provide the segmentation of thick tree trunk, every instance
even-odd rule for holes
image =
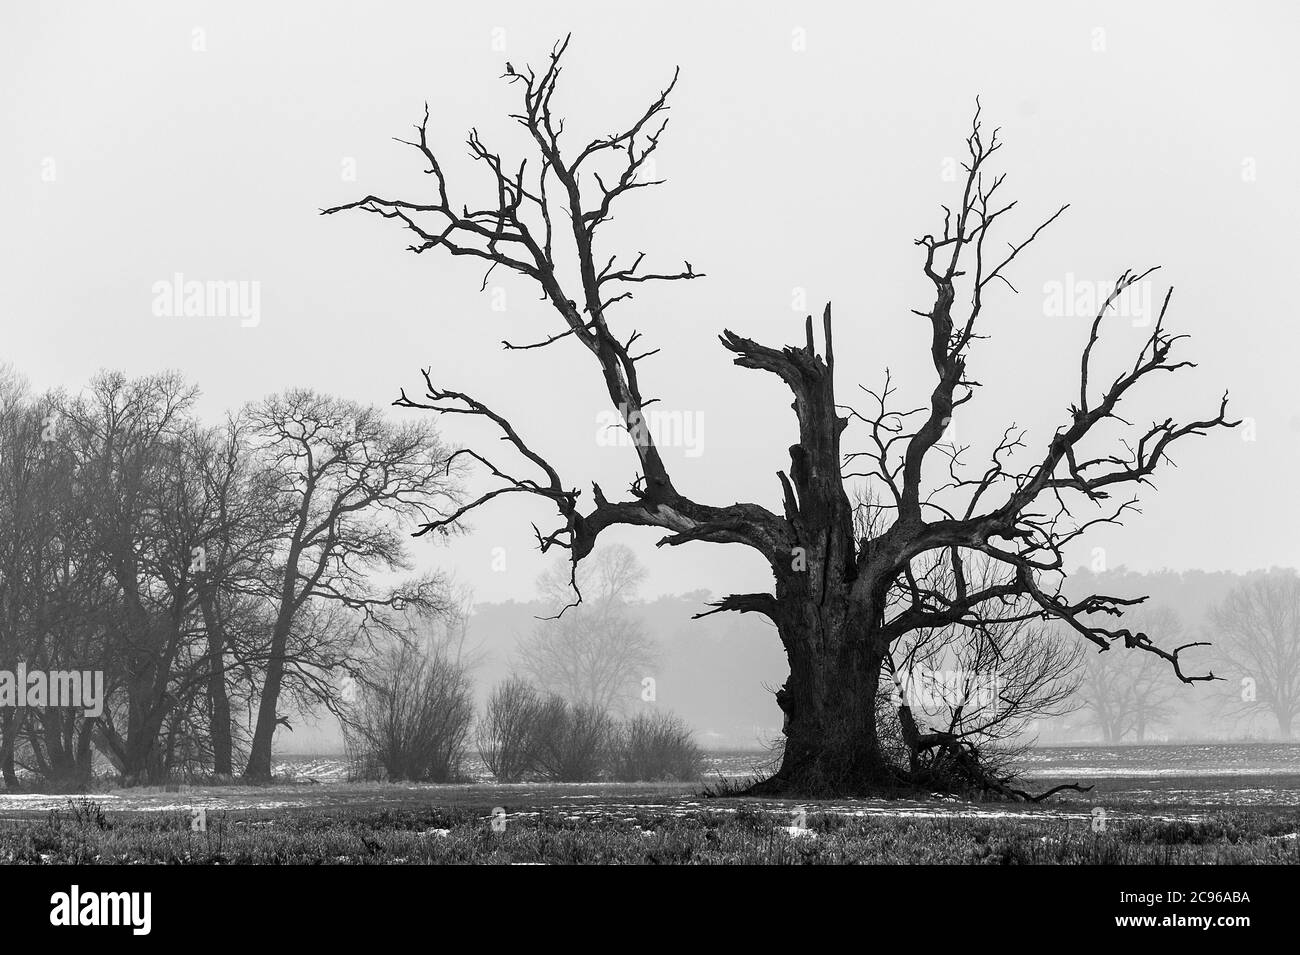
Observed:
[[[47,781],[56,791],[75,788],[81,783],[73,739],[75,716],[64,711],[48,710],[39,715],[45,746],[48,769]]]
[[[272,748],[274,733],[279,721],[277,709],[284,669],[284,660],[292,619],[291,612],[282,612],[273,631],[265,681],[262,691],[254,734],[244,775],[249,781],[262,783],[270,781],[272,773]]]
[[[88,717],[83,722],[77,736],[76,743],[76,754],[75,758],[78,775],[82,780],[88,780],[92,777],[94,769],[92,740],[99,719],[95,717]]]
[[[283,674],[282,663],[276,658],[268,664],[266,680],[261,698],[255,730],[244,775],[251,782],[269,782],[271,778],[272,744],[277,718],[277,702]]]
[[[859,796],[873,794],[899,785],[898,775],[883,757],[876,722],[876,703],[884,655],[883,645],[862,614],[846,602],[826,606],[806,601],[787,609],[778,625],[790,665],[790,676],[776,696],[784,715],[785,751],[777,774],[752,788],[755,795]]]
[[[11,789],[18,789],[19,781],[16,773],[15,758],[15,751],[18,734],[21,722],[17,717],[14,710],[6,708],[0,720],[0,768],[6,788]]]
[[[260,699],[257,719],[244,775],[250,782],[263,783],[271,781],[273,740],[275,731],[279,723],[278,704],[284,672],[284,662],[296,610],[301,599],[295,588],[301,551],[297,542],[304,530],[306,519],[305,505],[300,517],[295,543],[291,545],[285,566],[276,621],[272,631],[265,678]]]
[[[166,700],[156,701],[153,696],[156,665],[147,664],[142,675],[128,683],[128,733],[123,750],[121,771],[124,785],[145,785],[160,783],[163,777],[163,763],[158,747],[161,728],[167,712]]]
[[[162,760],[157,750],[158,737],[168,706],[166,697],[167,679],[170,662],[164,621],[156,618],[146,610],[140,596],[138,570],[133,559],[118,567],[117,578],[123,593],[128,618],[132,628],[132,639],[124,661],[128,672],[126,735],[121,754],[121,772],[124,785],[154,784],[161,781],[163,774]],[[173,619],[173,633],[180,623]]]
[[[217,776],[233,776],[233,750],[229,701],[225,679],[224,662],[225,643],[223,630],[215,602],[214,588],[205,584],[200,591],[200,603],[208,638],[209,667],[208,682],[208,692],[210,708],[210,732],[213,751],[213,771]]]
[[[788,479],[783,473],[784,511],[791,533],[789,563],[781,553],[773,562],[776,601],[774,618],[787,654],[791,675],[776,697],[784,715],[785,752],[777,775],[753,788],[755,794],[827,796],[867,795],[898,784],[898,775],[884,760],[877,730],[876,700],[888,641],[882,632],[884,596],[902,561],[890,544],[860,568],[853,506],[844,489],[840,436],[847,423],[836,404],[830,306],[824,312],[825,359],[816,354],[811,315],[806,322],[806,346],[775,351],[732,336],[727,346],[741,355],[735,363],[778,373],[796,395],[794,407],[800,423],[800,442],[790,448],[791,464]]]
[[[124,785],[149,785],[163,782],[165,775],[163,756],[158,746],[165,710],[157,707],[155,712],[143,714],[139,720],[133,721],[131,734],[126,741],[121,771]]]

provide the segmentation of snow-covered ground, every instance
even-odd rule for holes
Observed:
[[[1065,818],[1089,819],[1096,806],[1106,806],[1108,813],[1155,815],[1181,807],[1300,807],[1300,744],[1209,744],[1190,746],[1083,747],[1042,749],[1032,752],[1024,765],[1026,789],[1039,792],[1062,781],[1096,785],[1091,793],[1064,792],[1043,805],[1009,807],[1005,804],[972,804],[951,799],[917,800],[856,800],[817,803],[814,809],[861,816],[881,815],[923,818],[982,816],[1019,817],[1045,813]],[[276,785],[172,786],[98,790],[87,795],[108,811],[189,812],[200,807],[212,811],[269,811],[290,809],[481,804],[510,806],[512,812],[552,811],[557,807],[581,819],[650,809],[671,814],[734,810],[736,802],[701,800],[699,784],[527,783],[504,785],[490,781],[480,767],[470,772],[479,782],[449,785],[347,781],[347,762],[341,757],[283,756],[276,765]],[[0,813],[29,814],[68,807],[69,794],[0,793]],[[759,752],[711,755],[707,779],[744,777],[762,766],[767,757]],[[760,804],[772,811],[798,813],[795,804],[771,801]]]

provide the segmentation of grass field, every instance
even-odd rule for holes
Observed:
[[[0,795],[0,862],[24,864],[464,864],[630,863],[635,864],[953,864],[1300,864],[1300,777],[1289,749],[1263,772],[1250,772],[1270,751],[1257,750],[1237,764],[1224,755],[1061,752],[1032,771],[1032,790],[1076,779],[1095,785],[1088,793],[1067,792],[1039,805],[968,802],[950,798],[842,800],[815,803],[708,797],[699,784],[498,784],[483,782],[458,785],[347,783],[328,761],[300,761],[276,784],[112,789],[80,796],[34,793]],[[191,828],[194,810],[203,809],[205,830]]]
[[[1090,815],[1002,808],[966,813],[858,813],[852,807],[806,808],[801,819],[792,807],[729,799],[704,802],[681,796],[657,807],[613,793],[571,805],[556,805],[559,799],[538,800],[494,820],[491,803],[501,795],[470,793],[424,808],[251,810],[208,814],[204,833],[191,830],[190,819],[178,813],[105,811],[91,800],[70,801],[67,807],[24,822],[5,820],[0,829],[0,860],[10,863],[357,864],[785,863],[1134,864],[1300,863],[1295,811],[1216,811],[1188,821],[1138,813],[1108,818],[1102,831]]]

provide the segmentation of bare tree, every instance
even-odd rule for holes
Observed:
[[[1240,694],[1232,710],[1240,716],[1270,715],[1275,721],[1279,735],[1289,740],[1293,735],[1293,721],[1300,712],[1300,578],[1292,571],[1274,571],[1237,586],[1219,607],[1212,609],[1211,618],[1230,677]]]
[[[402,525],[430,519],[456,503],[456,478],[446,452],[426,424],[390,425],[377,411],[300,391],[269,400],[215,428],[203,428],[191,411],[197,390],[171,372],[130,380],[120,373],[100,372],[82,394],[31,395],[21,380],[0,368],[0,663],[103,673],[104,709],[98,716],[70,706],[7,707],[0,725],[0,771],[10,787],[23,769],[57,785],[79,785],[89,776],[96,748],[128,782],[158,782],[175,772],[231,773],[237,750],[252,749],[268,693],[288,709],[342,708],[336,674],[357,668],[374,635],[402,631],[399,610],[442,609],[442,581],[429,576],[382,590],[376,577],[407,569]],[[457,660],[466,654],[462,625]]]
[[[371,195],[322,212],[361,210],[391,220],[415,238],[408,248],[417,255],[440,249],[534,281],[559,318],[558,330],[513,348],[541,350],[571,338],[591,354],[608,397],[628,428],[640,467],[625,497],[612,499],[593,483],[589,503],[503,414],[466,393],[441,387],[426,369],[423,397],[399,396],[397,405],[486,418],[521,458],[516,465],[463,449],[500,483],[451,514],[425,524],[424,533],[448,529],[468,512],[508,493],[536,496],[558,509],[560,526],[536,535],[541,549],[565,548],[576,568],[608,526],[635,525],[663,529],[662,546],[693,542],[742,544],[759,552],[773,571],[774,591],[726,596],[710,610],[760,613],[774,620],[789,659],[790,676],[776,696],[784,716],[784,760],[774,777],[754,787],[757,793],[863,793],[897,783],[901,774],[885,759],[875,723],[882,663],[895,643],[918,628],[983,627],[985,607],[1008,599],[1026,597],[1032,614],[1060,621],[1103,649],[1115,643],[1164,658],[1186,683],[1213,677],[1185,673],[1181,647],[1164,647],[1148,634],[1095,622],[1094,615],[1116,615],[1139,601],[1096,593],[1071,600],[1062,593],[1062,550],[1098,523],[1117,522],[1134,502],[1111,505],[1112,495],[1148,481],[1176,441],[1226,426],[1226,394],[1213,415],[1184,423],[1164,416],[1110,450],[1089,450],[1090,439],[1125,424],[1116,407],[1149,378],[1191,365],[1172,356],[1179,339],[1164,327],[1169,295],[1133,363],[1100,387],[1095,351],[1106,313],[1124,290],[1152,273],[1125,270],[1093,321],[1082,349],[1077,400],[1044,448],[1019,467],[1012,459],[1027,448],[1025,433],[1009,426],[985,467],[966,472],[962,449],[943,439],[955,412],[974,398],[977,384],[966,369],[986,301],[1021,252],[1066,210],[1062,207],[999,255],[988,240],[1016,204],[1000,201],[1004,176],[989,174],[988,163],[1002,143],[984,134],[976,112],[959,203],[944,213],[942,231],[916,240],[934,301],[915,313],[926,332],[935,377],[928,405],[909,413],[892,408],[892,382],[868,394],[877,405],[864,413],[845,407],[835,393],[831,306],[823,314],[821,355],[809,315],[802,344],[774,349],[724,329],[720,341],[738,366],[773,373],[792,391],[798,428],[789,470],[778,474],[781,506],[703,503],[679,491],[646,424],[641,362],[659,349],[636,350],[641,333],[614,334],[610,316],[640,286],[703,278],[687,260],[681,268],[653,270],[642,252],[629,258],[604,246],[602,229],[620,200],[661,183],[647,174],[666,125],[674,78],[628,126],[583,144],[570,144],[554,105],[568,39],[555,46],[543,71],[508,69],[504,79],[520,91],[519,123],[538,161],[508,162],[472,130],[467,147],[488,175],[488,200],[466,200],[454,191],[429,139],[428,109],[409,143],[424,159],[431,189],[415,201]],[[888,515],[871,537],[858,537],[846,480],[865,477],[883,494]],[[974,551],[998,562],[1003,574],[989,586],[968,587],[964,558]],[[844,454],[840,442],[851,422],[861,426],[866,450]],[[948,564],[950,586],[940,587],[925,573]]]
[[[894,682],[893,701],[898,711],[898,730],[912,773],[922,780],[942,784],[946,779],[959,778],[968,764],[980,767],[969,783],[984,789],[1003,791],[990,773],[1008,770],[1028,746],[1033,721],[1068,713],[1079,705],[1073,698],[1081,680],[1082,645],[1040,622],[1023,617],[1024,605],[1013,603],[1003,611],[1012,620],[1004,624],[990,618],[983,629],[950,626],[935,630],[917,630],[895,644],[886,663]]]
[[[476,594],[471,586],[462,584],[454,586],[448,586],[443,604],[437,613],[432,615],[412,616],[408,614],[411,632],[428,644],[440,646],[457,663],[472,671],[482,664],[487,654],[481,642],[471,644],[470,637]]]
[[[597,550],[578,572],[577,582],[588,599],[565,613],[540,622],[531,635],[520,642],[518,649],[518,669],[540,688],[570,701],[604,711],[624,709],[623,702],[634,698],[634,690],[657,659],[655,644],[628,604],[646,572],[629,547],[614,545]],[[570,569],[557,567],[540,578],[539,588],[557,614],[570,598]]]
[[[605,769],[615,728],[612,718],[604,711],[581,704],[573,704],[558,696],[550,696],[539,709],[534,734],[535,769],[543,778],[558,782],[582,782],[596,780]]]
[[[49,412],[62,400],[60,395],[33,396],[21,379],[0,367],[0,660],[9,671],[20,661],[35,669],[103,669],[112,652],[106,642],[115,614],[114,596],[105,584],[106,569],[92,545],[85,497],[75,493],[67,453],[53,441],[55,417]],[[92,771],[93,740],[99,728],[99,718],[84,716],[80,709],[49,706],[5,706],[0,721],[0,766],[7,787],[19,786],[18,770],[24,769],[57,786],[83,784]]]
[[[278,709],[286,672],[295,672],[309,687],[328,698],[337,688],[333,666],[294,646],[294,637],[338,633],[331,628],[295,628],[309,605],[325,603],[345,608],[359,626],[383,633],[394,633],[394,615],[406,610],[431,611],[442,605],[444,582],[428,576],[381,590],[375,587],[372,574],[410,569],[400,530],[409,521],[429,521],[455,503],[457,491],[448,452],[429,428],[412,424],[393,425],[371,408],[297,389],[268,399],[248,410],[252,438],[275,478],[276,552],[266,574],[267,592],[274,605],[274,622],[265,652],[265,674],[245,776],[258,782],[270,779],[273,732],[287,719]],[[346,652],[325,657],[337,662]]]
[[[539,723],[546,702],[528,682],[515,676],[493,688],[476,730],[477,749],[486,766],[498,781],[506,783],[518,782],[536,769],[538,756],[537,749]]]
[[[195,632],[190,625],[195,597],[191,540],[199,519],[194,496],[196,477],[189,471],[180,452],[187,432],[193,425],[192,406],[198,390],[172,372],[130,380],[120,373],[101,373],[93,379],[86,394],[61,402],[49,416],[51,454],[59,453],[91,535],[85,545],[114,591],[116,609],[105,637],[105,685],[115,700],[101,718],[98,739],[127,782],[160,781],[165,761],[159,744],[164,724],[197,675],[187,664]]]
[[[355,718],[345,724],[348,743],[365,779],[381,771],[384,779],[447,782],[461,780],[473,713],[473,690],[466,665],[455,659],[446,644],[420,647],[401,640],[392,643],[372,659]]]
[[[1088,657],[1081,687],[1091,722],[1101,729],[1105,742],[1118,744],[1131,734],[1136,742],[1144,741],[1148,730],[1166,722],[1171,715],[1174,690],[1158,660],[1147,656],[1137,663],[1114,659],[1098,653]],[[1181,618],[1166,606],[1133,610],[1133,621],[1144,629],[1178,638],[1184,630]]]
[[[234,730],[231,704],[232,676],[250,661],[249,648],[258,645],[269,628],[266,596],[260,572],[274,554],[274,481],[266,469],[257,467],[249,436],[249,423],[243,414],[234,414],[221,427],[193,430],[187,449],[190,466],[199,476],[203,501],[201,522],[190,542],[202,558],[203,570],[196,575],[197,600],[206,638],[207,722],[211,741],[213,773],[228,777],[234,773]],[[250,675],[244,692],[254,683]]]
[[[103,714],[87,716],[73,707],[33,707],[17,720],[6,720],[3,759],[7,781],[14,784],[15,751],[25,767],[54,784],[84,782],[91,772],[92,745],[106,755],[127,781],[159,781],[175,763],[173,756],[184,749],[187,766],[209,749],[206,730],[190,738],[206,673],[201,654],[202,629],[198,624],[194,549],[210,516],[194,451],[199,430],[188,410],[195,391],[175,374],[154,375],[132,381],[117,373],[100,373],[81,396],[52,395],[9,410],[15,428],[4,435],[7,518],[3,537],[7,561],[6,612],[30,666],[101,671],[106,699]]]
[[[679,717],[669,712],[660,711],[652,713],[640,713],[619,723],[614,729],[611,737],[609,763],[612,777],[621,782],[655,781],[662,780],[695,781],[702,777],[704,769],[704,756],[687,724]]]

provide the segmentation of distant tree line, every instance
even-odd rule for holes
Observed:
[[[474,714],[472,673],[482,659],[466,642],[469,601],[443,615],[441,627],[429,628],[416,643],[394,641],[364,668],[359,696],[348,709],[344,724],[354,777],[449,782],[471,777],[470,762],[477,753],[484,767],[498,782],[696,780],[704,773],[703,754],[687,724],[670,711],[652,708],[626,716],[631,699],[654,704],[653,678],[642,684],[657,658],[652,640],[629,603],[646,571],[629,548],[613,544],[596,552],[574,580],[566,563],[539,577],[538,587],[550,611],[518,645],[512,676],[495,686],[480,714]],[[575,604],[574,584],[585,598]]]
[[[157,782],[179,772],[270,779],[273,736],[297,711],[321,707],[342,712],[342,676],[359,675],[370,644],[403,637],[412,614],[436,615],[447,608],[447,583],[436,575],[413,576],[404,545],[408,525],[429,520],[459,498],[448,449],[425,423],[394,423],[372,407],[306,390],[292,390],[251,403],[214,424],[201,422],[194,410],[198,390],[176,373],[135,378],[101,372],[81,392],[35,394],[14,372],[0,368],[0,669],[102,671],[106,706],[99,717],[68,707],[0,707],[0,772],[10,788],[26,773],[59,785],[85,781],[102,756],[127,783]]]
[[[1276,569],[1241,575],[1188,574],[1187,599],[1178,590],[1166,597],[1166,603],[1138,607],[1127,614],[1135,631],[1166,633],[1174,644],[1199,640],[1213,645],[1208,655],[1216,681],[1194,690],[1168,682],[1164,669],[1148,660],[1124,666],[1102,654],[1088,654],[1081,691],[1086,725],[1098,731],[1106,743],[1145,742],[1158,732],[1179,728],[1179,703],[1196,702],[1227,735],[1263,731],[1282,739],[1294,738],[1294,721],[1300,714],[1300,577],[1292,569]],[[1193,597],[1203,604],[1190,609],[1202,618],[1193,624],[1173,606],[1188,604]]]

